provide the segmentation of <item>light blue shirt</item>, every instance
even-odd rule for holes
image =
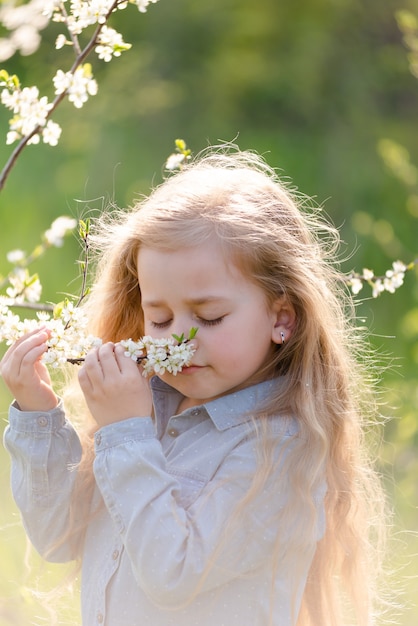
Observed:
[[[244,509],[233,514],[249,488],[258,463],[257,420],[251,419],[251,412],[260,408],[280,379],[259,384],[175,415],[182,396],[155,377],[152,382],[156,418],[132,418],[103,427],[96,433],[94,471],[96,487],[92,503],[80,498],[73,512],[81,520],[98,504],[103,504],[89,522],[82,557],[82,619],[85,626],[294,626],[316,543],[324,533],[323,499],[326,483],[317,490],[314,501],[317,513],[314,537],[308,544],[303,539],[295,557],[284,559],[292,528],[279,528],[272,522],[293,496],[289,481],[280,474],[279,462],[262,490]],[[13,404],[10,409],[10,423],[5,433],[5,444],[12,458],[12,490],[28,535],[39,552],[50,561],[67,561],[78,556],[70,539],[62,543],[69,525],[69,505],[81,454],[79,437],[60,406],[47,413],[22,412]],[[274,445],[274,458],[280,459],[290,453],[298,429],[296,419],[281,416],[269,418]],[[282,538],[277,569],[272,566],[273,546],[279,534]],[[232,531],[223,539],[223,532],[232,518]],[[280,552],[286,564],[281,567]],[[292,598],[297,612],[292,612]]]

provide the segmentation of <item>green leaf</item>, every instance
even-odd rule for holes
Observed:
[[[122,43],[124,44],[117,44],[113,46],[113,51],[116,52],[120,52],[120,53],[128,50],[131,49],[132,45],[133,44],[126,43]]]
[[[82,239],[84,239],[89,235],[90,229],[90,218],[89,218],[85,220],[85,221],[81,219],[79,221],[79,234]]]
[[[9,80],[9,76],[8,72],[4,69],[1,69],[0,72],[0,83],[3,84],[7,84],[8,80]]]
[[[182,139],[176,139],[175,141],[175,145],[177,149],[181,152],[185,152],[183,151],[186,150],[186,144],[184,140]]]
[[[1,69],[0,72],[0,85],[6,86],[9,90],[10,89],[14,90],[19,88],[20,86],[20,82],[17,76],[18,75],[9,75],[9,74],[5,69]]]
[[[27,280],[26,278],[25,281],[25,288],[32,286],[33,284],[39,280],[39,275],[36,273],[31,276],[28,276]]]
[[[395,16],[398,23],[400,29],[405,32],[412,31],[418,29],[418,20],[416,16],[411,12],[407,10],[401,10],[396,12]]]
[[[66,301],[64,300],[55,305],[53,311],[53,315],[54,319],[59,319],[62,313]]]
[[[38,258],[44,254],[45,250],[45,246],[44,244],[40,244],[35,247],[30,256],[31,256],[31,260],[34,260]]]
[[[183,332],[180,336],[173,333],[172,336],[179,344],[187,342],[193,339],[196,335],[198,331],[198,327],[192,327],[189,332],[187,340]]]

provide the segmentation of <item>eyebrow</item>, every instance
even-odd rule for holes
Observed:
[[[190,298],[185,301],[188,305],[192,305],[197,306],[206,304],[214,302],[220,303],[228,301],[226,297],[218,296],[204,296],[206,297]],[[147,301],[142,301],[142,305],[151,308],[159,308],[167,306],[165,302],[161,300],[151,300]]]

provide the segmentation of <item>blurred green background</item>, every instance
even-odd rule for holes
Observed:
[[[16,247],[31,250],[55,217],[64,214],[75,216],[92,214],[114,203],[125,207],[161,180],[164,162],[178,137],[184,138],[194,152],[221,141],[234,141],[243,149],[255,149],[304,193],[313,196],[343,233],[343,269],[371,268],[382,275],[396,258],[408,262],[418,256],[418,131],[418,80],[410,72],[407,49],[395,18],[396,11],[407,8],[418,15],[418,0],[256,0],[210,0],[161,0],[142,15],[133,6],[115,15],[111,23],[134,47],[108,64],[90,57],[100,91],[79,111],[66,101],[52,117],[64,128],[58,147],[30,146],[24,151],[0,195],[0,275],[10,270],[5,254]],[[371,340],[386,367],[379,389],[387,418],[379,462],[394,509],[393,584],[404,590],[403,600],[408,606],[397,621],[402,626],[415,626],[418,622],[416,599],[418,568],[418,276],[416,270],[407,273],[404,286],[393,295],[386,293],[374,300],[365,288],[357,311],[372,333]],[[9,493],[9,461],[2,449],[0,453],[0,488],[3,495],[0,510],[0,626],[52,623],[49,615],[26,589],[26,585],[46,590],[63,575],[62,569],[38,565],[28,574],[24,533]],[[11,73],[17,73],[24,85],[36,85],[52,100],[51,80],[57,69],[70,69],[72,50],[54,51],[54,41],[61,28],[53,23],[43,33],[41,48],[29,58],[16,56],[1,65]],[[59,301],[61,292],[77,292],[79,244],[70,238],[63,249],[52,249],[32,267],[41,274],[45,300]],[[0,108],[0,164],[5,162],[12,150],[5,142],[10,112]],[[0,412],[2,428],[6,425],[9,396],[0,378]],[[59,624],[77,624],[77,609],[61,608]]]

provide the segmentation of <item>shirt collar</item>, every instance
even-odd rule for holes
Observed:
[[[283,378],[276,378],[256,384],[233,393],[223,396],[199,406],[200,410],[204,410],[219,431],[223,431],[233,426],[238,425],[250,420],[255,410],[258,412],[267,401],[273,390],[283,385]],[[169,420],[176,412],[183,395],[156,376],[151,379],[151,387],[153,395],[157,428],[159,433],[164,431]],[[192,415],[198,407],[193,407],[184,411],[181,415]]]

